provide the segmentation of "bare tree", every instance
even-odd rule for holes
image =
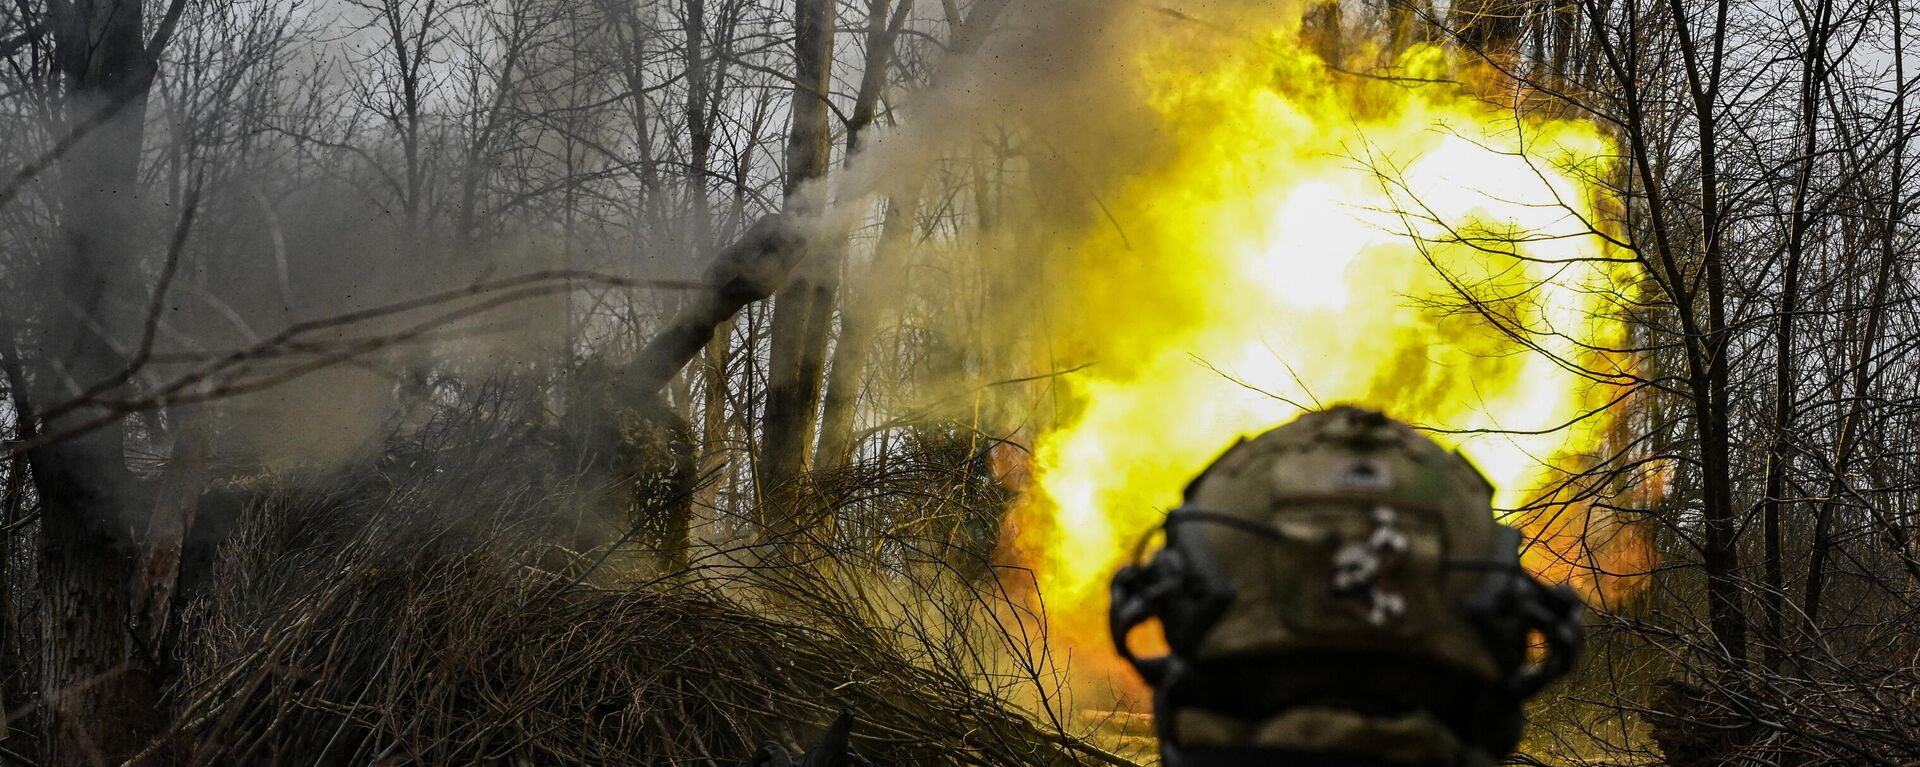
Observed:
[[[833,311],[839,285],[839,249],[814,249],[804,255],[795,277],[777,293],[772,318],[771,379],[768,384],[764,442],[756,475],[766,513],[763,525],[774,532],[810,527],[820,522],[801,508],[793,491],[807,469],[814,440]],[[791,214],[805,218],[820,211],[822,202],[802,195],[807,183],[826,177],[831,160],[830,103],[834,55],[835,9],[828,0],[794,0],[794,78],[790,105],[791,121],[785,153],[785,194]]]
[[[151,299],[134,279],[142,254],[141,158],[148,98],[159,64],[186,4],[175,1],[159,11],[153,36],[146,35],[147,8],[136,0],[88,0],[20,8],[38,17],[27,22],[28,35],[51,37],[46,86],[58,95],[49,154],[55,165],[47,205],[56,227],[55,246],[28,284],[40,299],[30,314],[13,316],[11,325],[32,318],[36,330],[22,360],[32,368],[15,377],[14,402],[27,402],[47,431],[92,418],[96,400],[114,398],[137,370],[143,350],[141,324],[152,325]],[[40,566],[37,580],[44,612],[39,681],[49,712],[43,719],[50,763],[79,764],[129,756],[158,726],[157,694],[128,631],[126,593],[133,581],[141,490],[126,466],[124,429],[115,423],[76,438],[43,445],[27,456],[40,506]]]
[[[1617,237],[1638,261],[1647,282],[1618,302],[1632,315],[1645,364],[1633,385],[1645,392],[1632,403],[1640,443],[1677,461],[1662,501],[1641,513],[1656,524],[1668,565],[1640,606],[1623,606],[1601,623],[1608,633],[1610,685],[1596,686],[1611,716],[1646,720],[1655,744],[1616,734],[1588,733],[1621,758],[1657,744],[1666,764],[1899,763],[1914,751],[1914,723],[1889,696],[1911,679],[1898,657],[1914,646],[1893,624],[1912,620],[1912,487],[1887,469],[1911,464],[1912,452],[1882,441],[1902,432],[1872,426],[1910,423],[1906,363],[1891,351],[1908,343],[1895,326],[1909,311],[1913,232],[1906,146],[1914,130],[1904,109],[1913,85],[1903,57],[1908,34],[1901,4],[1846,0],[1775,7],[1729,0],[1702,3],[1587,0],[1572,19],[1558,7],[1463,10],[1461,18],[1427,20],[1498,74],[1500,98],[1528,114],[1576,114],[1600,120],[1620,147],[1622,166],[1609,185],[1622,204],[1617,221],[1596,227],[1595,236]],[[1638,450],[1595,469],[1632,475]],[[1880,468],[1868,472],[1868,443],[1879,445]],[[1500,35],[1484,25],[1497,16]]]

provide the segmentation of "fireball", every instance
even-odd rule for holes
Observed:
[[[1610,415],[1633,363],[1621,309],[1637,278],[1630,257],[1607,232],[1615,150],[1605,134],[1587,121],[1536,117],[1488,100],[1437,47],[1417,47],[1396,57],[1392,80],[1347,74],[1318,59],[1289,27],[1204,48],[1172,44],[1144,53],[1133,71],[1167,153],[1099,193],[1100,221],[1046,245],[1059,287],[1048,293],[1049,319],[1039,344],[1049,358],[1085,364],[1052,383],[1057,415],[1031,437],[1030,481],[1007,524],[1006,537],[1071,644],[1103,645],[1106,579],[1179,500],[1183,485],[1234,440],[1282,424],[1304,409],[1348,402],[1380,408],[1460,449],[1493,482],[1501,509],[1524,509],[1609,450]],[[1589,527],[1621,528],[1592,509],[1563,506],[1524,518],[1545,545],[1571,548]],[[1580,557],[1560,550],[1528,553],[1529,566],[1578,582],[1577,572],[1553,569]],[[1613,535],[1604,545],[1645,548],[1644,535]]]

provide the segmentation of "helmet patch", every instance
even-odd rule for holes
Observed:
[[[1365,541],[1349,541],[1341,545],[1334,554],[1328,591],[1331,599],[1353,603],[1364,609],[1367,622],[1374,626],[1384,626],[1403,617],[1407,609],[1406,595],[1384,588],[1380,576],[1396,567],[1409,550],[1410,542],[1406,533],[1397,527],[1398,514],[1387,506],[1374,508],[1371,517],[1375,528]]]

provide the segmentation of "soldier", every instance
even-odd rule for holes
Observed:
[[[1113,580],[1110,627],[1119,651],[1154,689],[1155,724],[1165,767],[1481,767],[1509,755],[1521,739],[1523,702],[1570,668],[1583,637],[1580,603],[1570,590],[1538,583],[1519,564],[1520,533],[1493,520],[1490,485],[1463,457],[1376,411],[1339,407],[1306,416],[1231,448],[1192,482],[1163,525],[1165,544],[1149,561],[1123,568]],[[1127,633],[1151,617],[1161,621],[1169,650],[1161,657],[1137,658]],[[1538,637],[1545,651],[1528,652]]]

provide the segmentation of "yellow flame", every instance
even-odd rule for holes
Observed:
[[[1615,304],[1634,278],[1620,253],[1590,230],[1608,219],[1598,181],[1613,172],[1611,143],[1587,121],[1517,118],[1462,87],[1414,84],[1450,75],[1440,50],[1420,47],[1402,56],[1399,82],[1336,74],[1282,30],[1226,55],[1170,48],[1146,55],[1139,72],[1171,154],[1101,198],[1104,224],[1053,248],[1048,263],[1066,263],[1072,285],[1052,295],[1047,354],[1091,363],[1058,383],[1066,414],[1033,438],[1032,481],[1009,524],[1008,536],[1067,632],[1100,625],[1106,580],[1138,539],[1178,502],[1183,484],[1235,439],[1277,426],[1315,403],[1365,403],[1417,424],[1457,431],[1438,438],[1463,450],[1498,488],[1497,505],[1519,507],[1557,475],[1603,447],[1610,428],[1605,412],[1588,418],[1619,392],[1556,363],[1549,354],[1605,371],[1631,362],[1613,352],[1626,338]],[[1501,332],[1502,324],[1526,329],[1537,351]]]

